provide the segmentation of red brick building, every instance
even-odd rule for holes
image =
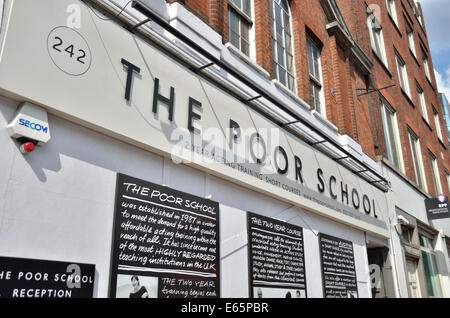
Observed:
[[[288,15],[289,28],[286,34],[292,41],[291,53],[285,54],[286,60],[293,58],[292,71],[287,70],[295,84],[286,84],[297,95],[315,108],[314,95],[311,91],[312,81],[319,87],[320,113],[339,129],[339,133],[347,134],[361,145],[364,152],[375,160],[384,162],[425,193],[435,196],[441,193],[449,194],[448,173],[450,169],[450,156],[442,130],[445,126],[439,105],[438,95],[424,21],[419,3],[409,0],[392,1],[380,0],[367,1],[359,0],[270,1],[266,0],[245,1],[190,0],[176,1],[171,0],[167,2],[180,2],[221,35],[224,43],[237,41],[230,39],[230,34],[242,41],[248,42],[248,48],[241,50],[248,50],[248,55],[273,78],[283,82],[283,76],[275,71],[274,61],[279,60],[275,42],[287,47],[284,35],[280,33],[282,40],[278,40],[273,26],[277,24],[278,5],[282,13]],[[312,42],[319,53],[319,74],[316,79],[308,70],[308,41]],[[390,132],[383,129],[383,117],[395,115],[396,124],[390,140],[386,135]],[[370,92],[362,89],[384,88],[393,84],[397,85],[360,97],[356,95]],[[433,175],[433,161],[435,157],[439,178]],[[418,138],[417,148],[411,146],[411,138]],[[400,84],[399,68],[407,81]],[[376,34],[369,30],[369,23],[375,25]],[[236,27],[229,24],[230,17],[234,19]],[[241,40],[247,36],[241,32],[245,28],[249,40]],[[388,110],[383,116],[381,110],[384,106]]]

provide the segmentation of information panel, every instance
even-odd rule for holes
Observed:
[[[219,203],[118,173],[117,181],[115,217],[110,293],[110,297],[125,298],[211,298],[220,297],[219,210]]]
[[[358,298],[357,283],[354,258],[353,243],[349,241],[323,234],[319,234],[319,239],[321,258],[324,295],[325,298]]]
[[[95,265],[87,264],[42,260],[5,257],[0,257],[0,298],[92,298],[95,278]]]
[[[450,218],[450,209],[449,200],[447,196],[443,195],[439,195],[437,198],[433,198],[425,199],[425,204],[427,212],[427,216],[429,220],[434,220],[439,219]]]
[[[304,258],[303,231],[301,227],[296,226],[277,220],[248,212],[248,219],[249,268],[250,286],[250,297],[267,298],[306,298],[306,280]]]

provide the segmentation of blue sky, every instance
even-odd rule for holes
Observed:
[[[423,12],[433,63],[439,92],[443,92],[450,100],[450,0],[420,0]]]

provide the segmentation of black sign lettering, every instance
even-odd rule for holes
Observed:
[[[249,253],[250,279],[250,296],[264,298],[291,298],[306,298],[306,279],[304,257],[303,228],[296,226],[277,220],[250,213],[248,213],[248,231]]]
[[[324,296],[326,298],[358,298],[357,285],[353,247],[353,243],[349,241],[344,240],[324,234],[320,234],[319,239],[321,259]]]
[[[117,182],[112,270],[110,297],[169,298],[175,297],[202,298],[220,297],[219,220],[219,206],[216,202],[124,175],[118,174]]]
[[[439,198],[433,198],[427,199],[425,200],[425,204],[427,212],[428,219],[431,220],[447,218],[450,218],[450,209],[449,200],[447,196],[441,195],[437,197]]]
[[[95,265],[65,262],[5,257],[0,257],[0,298],[92,298],[95,278]]]

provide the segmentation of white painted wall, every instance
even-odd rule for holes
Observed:
[[[396,273],[399,292],[401,297],[408,297],[408,284],[406,267],[402,244],[398,235],[393,227],[394,224],[398,222],[395,207],[397,207],[424,223],[428,224],[437,230],[444,229],[445,235],[450,235],[447,229],[450,231],[450,219],[437,220],[429,222],[427,217],[425,205],[425,196],[389,169],[383,166],[384,171],[384,175],[391,183],[392,191],[390,191],[388,201],[391,206],[388,210],[390,212],[389,219],[392,238],[393,254],[395,261]],[[448,252],[443,238],[439,234],[435,247],[442,290],[445,297],[450,297],[449,293],[450,283],[450,270],[448,260]]]
[[[290,206],[286,204],[185,166],[176,165],[166,159],[61,119],[50,114],[49,119],[52,137],[49,143],[28,156],[23,156],[18,149],[18,144],[7,135],[5,127],[13,117],[19,103],[0,97],[0,212],[0,255],[5,256],[91,263],[96,265],[95,297],[107,297],[108,289],[116,171],[201,196],[208,196],[221,203],[221,217],[222,297],[248,297],[248,281],[246,211],[280,219],[304,228],[305,251],[308,297],[322,297],[321,269],[317,233],[321,232],[352,241],[354,245],[359,297],[370,297],[370,289],[364,233]]]

